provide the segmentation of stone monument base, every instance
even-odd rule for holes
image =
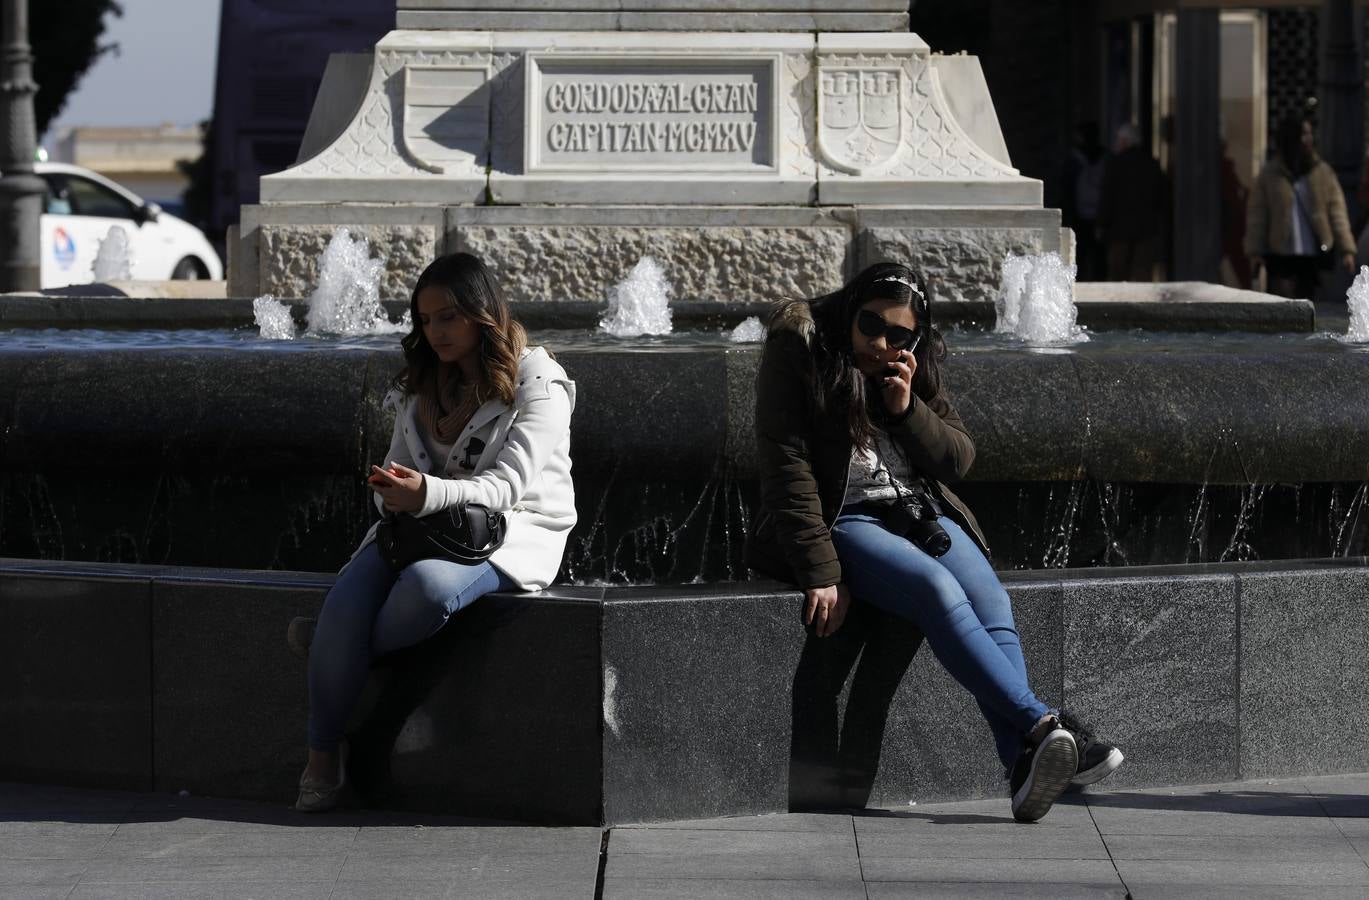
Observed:
[[[432,14],[424,7],[400,13],[401,24],[368,55],[337,55],[328,67],[296,166],[261,179],[261,205],[243,207],[240,231],[230,238],[230,294],[299,297],[312,291],[318,256],[337,226],[368,237],[387,265],[382,297],[403,299],[425,262],[444,252],[469,249],[493,264],[514,300],[601,301],[645,254],[661,261],[680,301],[752,302],[825,293],[874,260],[897,259],[924,268],[946,299],[981,300],[993,295],[1005,254],[1071,250],[1057,211],[1041,208],[1042,184],[1013,169],[977,58],[940,55],[908,32],[684,31],[503,31],[517,21],[486,22],[467,9]],[[459,22],[494,30],[458,30]],[[880,9],[877,19],[904,14]]]
[[[374,253],[388,260],[380,292],[385,299],[406,299],[421,269],[438,254],[463,250],[477,254],[493,266],[512,301],[604,301],[609,288],[621,280],[641,257],[649,255],[661,262],[679,300],[737,303],[816,295],[834,289],[870,262],[888,259],[906,262],[925,270],[942,299],[991,300],[997,287],[1003,258],[1010,253],[1072,252],[1072,234],[1060,225],[1060,211],[1040,208],[947,206],[809,207],[739,206],[428,206],[331,203],[244,206],[229,294],[235,296],[303,297],[312,292],[322,251],[338,226],[369,239]]]

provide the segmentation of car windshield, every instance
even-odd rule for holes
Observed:
[[[117,193],[91,180],[77,176],[48,173],[42,176],[48,184],[45,205],[46,213],[131,219],[135,217],[134,205]]]

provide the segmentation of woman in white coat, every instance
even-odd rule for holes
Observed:
[[[372,466],[367,482],[383,516],[407,513],[422,517],[460,503],[474,503],[506,515],[506,539],[487,561],[471,566],[443,559],[420,559],[396,573],[382,560],[373,526],[329,592],[310,639],[292,623],[291,646],[309,645],[309,761],[300,781],[297,810],[320,811],[335,807],[346,777],[342,749],[343,730],[363,687],[373,659],[419,642],[439,631],[452,614],[492,591],[539,590],[552,582],[559,568],[567,537],[576,520],[569,450],[569,426],[575,398],[575,385],[544,348],[527,348],[525,330],[511,316],[500,286],[483,263],[469,253],[439,257],[422,272],[411,295],[412,330],[402,341],[407,364],[384,402],[396,412],[393,436],[384,466]]]

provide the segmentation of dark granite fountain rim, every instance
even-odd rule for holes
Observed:
[[[1120,287],[1108,284],[1081,286],[1077,303],[1080,325],[1097,330],[1242,331],[1264,333],[1291,332],[1306,333],[1316,331],[1316,309],[1308,300],[1287,299],[1211,285],[1170,283],[1156,284],[1146,297],[1107,298],[1096,289]],[[0,326],[111,329],[237,327],[253,324],[252,298],[180,298],[67,294],[59,296],[22,294],[0,295]],[[513,302],[514,312],[528,328],[595,327],[607,308],[603,302],[580,300]],[[730,327],[751,316],[766,316],[769,302],[714,300],[676,300],[669,305],[675,322],[693,327]],[[935,311],[939,321],[990,325],[996,316],[993,300],[938,299]],[[291,307],[296,320],[304,322],[306,307],[302,298],[275,298]],[[406,300],[381,301],[392,319],[398,319],[409,307]]]
[[[118,581],[155,580],[166,583],[327,589],[333,584],[335,573],[277,570],[216,568],[132,563],[105,563],[0,557],[0,573],[36,578],[72,578]],[[1299,572],[1347,570],[1369,568],[1369,556],[1289,559],[1232,562],[998,571],[999,578],[1006,584],[1050,584],[1129,580],[1207,578]],[[769,580],[668,584],[557,584],[529,596],[539,599],[581,603],[644,604],[681,602],[721,602],[760,598],[780,593],[800,593],[796,587]]]

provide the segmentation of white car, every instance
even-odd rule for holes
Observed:
[[[43,289],[94,282],[93,266],[98,248],[116,225],[126,232],[131,277],[136,280],[201,279],[218,280],[224,278],[222,262],[211,244],[196,227],[161,210],[155,203],[147,202],[114,182],[79,166],[50,162],[34,163],[35,171],[47,184],[40,224],[41,284]]]

